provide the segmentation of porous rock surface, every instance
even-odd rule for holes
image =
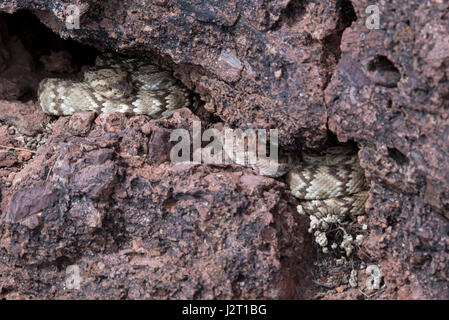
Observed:
[[[367,211],[369,215],[371,233],[364,246],[365,251],[378,260],[387,288],[383,296],[402,298],[449,298],[449,220],[449,99],[449,30],[448,3],[444,1],[389,1],[380,7],[380,30],[368,30],[363,19],[359,19],[349,28],[344,31],[341,44],[342,55],[335,73],[326,91],[330,130],[342,141],[349,139],[359,142],[360,149],[360,160],[372,185]],[[371,1],[353,1],[358,18],[366,16],[364,12]]]
[[[152,58],[160,57],[163,63],[169,63],[186,85],[200,94],[209,110],[217,113],[227,124],[243,128],[254,127],[279,128],[281,145],[297,144],[316,148],[326,138],[326,112],[322,91],[329,80],[337,61],[338,43],[334,40],[349,21],[348,1],[311,1],[305,2],[280,0],[268,2],[262,1],[154,1],[138,0],[133,1],[110,1],[93,3],[89,1],[26,1],[0,2],[0,11],[13,12],[22,8],[33,10],[45,24],[65,38],[72,38],[103,49],[110,48],[123,52],[146,53]],[[80,12],[80,29],[68,30],[65,25],[69,5],[77,5]]]
[[[4,24],[0,40],[15,46],[4,46],[1,77],[5,74],[11,82],[0,82],[0,113],[0,184],[1,188],[0,225],[0,297],[8,299],[222,299],[270,299],[307,297],[310,285],[306,271],[310,262],[310,241],[305,230],[306,221],[295,213],[295,201],[288,192],[284,183],[257,175],[254,171],[240,167],[181,164],[170,163],[170,135],[174,128],[192,131],[192,121],[201,121],[205,127],[212,116],[203,108],[195,108],[196,116],[188,109],[175,110],[171,115],[158,120],[151,120],[148,116],[128,117],[121,114],[102,114],[84,113],[58,119],[45,115],[34,100],[23,102],[23,88],[37,84],[38,80],[52,72],[59,74],[74,71],[71,55],[66,51],[45,52],[34,46],[26,48],[24,39],[33,42],[33,37],[21,39]],[[47,141],[33,155],[23,139],[44,135],[50,123],[52,129]],[[24,70],[17,58],[23,56],[30,58],[30,67]],[[22,25],[40,31],[30,20]],[[40,41],[53,43],[58,39],[43,37]],[[29,76],[34,78],[31,84],[26,81]],[[15,92],[8,89],[12,81]]]
[[[385,287],[378,298],[449,298],[449,244],[448,97],[449,35],[448,4],[440,0],[384,1],[380,3],[380,30],[369,30],[365,25],[369,1],[261,1],[257,0],[225,1],[86,1],[0,1],[0,11],[11,13],[27,8],[56,33],[102,50],[111,49],[130,54],[146,54],[157,63],[175,71],[175,75],[206,102],[205,108],[230,126],[279,128],[280,144],[287,149],[319,146],[325,141],[328,128],[342,141],[352,140],[358,143],[360,160],[371,186],[367,209],[370,232],[361,249],[362,255],[380,266]],[[12,185],[2,190],[1,261],[0,293],[13,299],[31,291],[37,297],[76,297],[175,298],[254,297],[259,298],[306,297],[306,276],[297,274],[312,258],[308,253],[304,225],[294,213],[294,201],[287,195],[285,185],[278,181],[258,176],[248,169],[199,165],[187,168],[167,163],[167,155],[158,139],[165,139],[172,126],[187,126],[193,116],[185,110],[176,112],[169,120],[151,121],[143,117],[125,118],[117,114],[95,118],[89,114],[58,120],[52,139],[22,171],[10,175],[8,169],[21,161],[9,150],[0,171]],[[79,266],[84,291],[64,290],[67,266]],[[80,7],[80,29],[68,30],[65,24],[67,6],[73,3]],[[19,84],[15,86],[0,98],[13,100],[26,93]],[[58,58],[40,60],[51,72]],[[0,47],[0,73],[8,56]],[[33,281],[38,278],[44,284],[40,287]],[[187,240],[178,235],[184,229]],[[8,138],[4,128],[0,137]]]
[[[2,204],[2,216],[0,232],[2,295],[7,298],[88,298],[129,299],[258,298],[273,299],[302,297],[300,270],[304,268],[309,260],[304,220],[295,213],[294,202],[283,184],[273,179],[262,177],[240,167],[212,167],[208,165],[161,162],[167,151],[156,147],[160,145],[170,146],[169,135],[159,134],[176,128],[191,127],[192,120],[200,120],[187,109],[182,109],[161,120],[151,120],[145,116],[127,118],[122,113],[103,114],[96,118],[93,113],[83,113],[59,119],[54,125],[53,134],[49,141],[20,173],[16,174]],[[71,288],[71,269],[79,274],[79,288]]]

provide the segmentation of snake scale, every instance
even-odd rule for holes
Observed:
[[[356,216],[364,213],[364,207],[368,194],[368,185],[365,178],[364,171],[361,167],[355,150],[350,145],[328,147],[321,151],[302,151],[302,161],[294,168],[288,172],[286,179],[292,193],[296,197],[301,200],[301,205],[297,207],[299,212],[314,216],[318,218],[335,215],[340,216]]]
[[[128,114],[145,114],[155,118],[161,117],[171,110],[189,106],[190,102],[188,91],[177,83],[168,71],[164,71],[142,59],[125,59],[110,53],[98,55],[94,66],[84,72],[84,80],[49,78],[42,80],[39,85],[38,98],[40,105],[44,112],[54,115],[70,115],[76,112],[87,111],[93,111],[97,113],[106,112],[120,112]]]
[[[155,118],[159,118],[174,109],[190,106],[189,92],[177,82],[170,73],[150,64],[146,60],[124,58],[108,53],[98,56],[94,66],[85,71],[83,80],[50,78],[45,79],[39,84],[38,97],[40,105],[44,112],[54,115],[71,115],[76,112],[86,111],[103,112],[120,112],[128,114],[145,114]],[[335,213],[356,215],[362,213],[367,196],[367,186],[362,169],[358,163],[358,159],[353,150],[343,147],[330,147],[319,153],[315,152],[302,152],[302,162],[288,172],[286,180],[294,196],[301,200],[301,205],[297,208],[310,215],[323,215]],[[272,165],[261,163],[256,169],[263,175],[264,166]]]

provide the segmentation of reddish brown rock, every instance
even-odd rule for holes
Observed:
[[[76,68],[72,65],[73,61],[73,57],[66,51],[51,51],[50,55],[44,55],[40,57],[40,61],[43,65],[44,69],[49,72],[64,73],[72,73],[76,71]]]
[[[301,273],[310,263],[310,241],[305,230],[307,222],[296,214],[295,203],[284,184],[273,179],[255,175],[253,171],[239,167],[213,167],[205,165],[160,164],[159,158],[148,157],[149,145],[154,134],[161,144],[169,147],[170,143],[161,138],[158,132],[169,132],[180,125],[188,128],[195,117],[188,109],[181,109],[163,119],[150,120],[146,115],[128,118],[122,114],[103,114],[91,122],[88,114],[60,118],[55,125],[52,138],[23,171],[16,175],[2,202],[2,216],[0,224],[0,272],[5,286],[23,273],[27,274],[27,280],[5,291],[2,297],[13,298],[18,294],[30,298],[125,298],[134,299],[201,298],[268,298],[272,299],[306,297],[308,285],[307,276]],[[70,269],[80,271],[80,290],[67,290]],[[80,130],[80,122],[92,128],[86,131]],[[20,271],[8,266],[21,265]],[[45,278],[41,277],[42,270],[47,270]]]
[[[10,100],[24,98],[37,89],[38,80],[34,73],[34,68],[33,59],[30,53],[25,48],[23,44],[17,36],[10,36],[5,21],[0,19],[0,88],[0,99],[6,99]]]
[[[43,132],[46,126],[49,122],[49,116],[45,114],[37,103],[31,102],[27,103],[13,102],[4,100],[0,100],[0,121],[16,127],[20,133],[29,136],[33,136]]]
[[[33,186],[28,186],[22,189],[14,194],[11,200],[9,211],[9,219],[15,223],[29,216],[40,212],[50,206],[56,201],[56,197],[55,190],[49,184],[45,183],[41,183]]]
[[[449,222],[430,206],[425,204],[421,198],[414,196],[404,196],[375,185],[371,190],[372,194],[368,204],[369,222],[372,229],[370,236],[365,243],[364,247],[373,259],[381,262],[379,266],[387,288],[380,298],[415,299],[445,297],[449,294],[449,288],[447,284],[449,277],[447,263],[449,256],[448,249],[449,241],[448,236]]]
[[[6,126],[0,126],[0,167],[8,167],[12,166],[18,161],[17,156],[13,149],[14,145],[14,141],[8,132],[8,130]]]
[[[325,87],[334,69],[338,53],[338,38],[341,31],[353,18],[349,1],[311,1],[306,4],[281,0],[272,2],[268,5],[260,1],[246,1],[208,2],[201,6],[191,1],[170,1],[164,4],[138,0],[122,5],[116,2],[92,3],[86,1],[8,2],[0,3],[0,10],[12,13],[21,8],[33,10],[46,25],[65,38],[83,39],[84,43],[103,49],[107,47],[124,52],[147,52],[151,58],[175,70],[175,74],[190,88],[200,94],[210,110],[216,113],[228,124],[244,128],[253,127],[277,128],[280,132],[281,145],[319,146],[326,138],[326,112],[322,91]],[[73,22],[66,10],[68,5],[77,5],[80,11],[80,28],[72,30],[66,28],[66,21]]]
[[[295,247],[292,206],[281,182],[256,176],[248,169],[198,166],[184,163],[169,165],[167,151],[173,145],[167,140],[172,129],[190,127],[191,121],[200,119],[243,128],[265,127],[280,129],[280,143],[284,148],[317,147],[326,139],[328,127],[342,141],[353,140],[359,143],[361,163],[372,186],[367,206],[370,235],[361,248],[367,259],[379,265],[386,287],[374,295],[378,298],[448,298],[448,231],[449,203],[448,138],[448,7],[444,1],[390,1],[380,8],[380,30],[370,30],[365,27],[367,1],[270,1],[210,1],[201,6],[189,1],[148,2],[137,0],[121,3],[53,0],[49,1],[0,1],[0,10],[11,13],[23,9],[31,10],[56,33],[105,50],[111,49],[132,55],[146,55],[165,68],[171,69],[184,84],[201,96],[205,103],[192,114],[185,110],[154,122],[142,117],[127,118],[117,114],[95,116],[87,114],[61,119],[56,123],[52,143],[41,148],[28,166],[15,174],[2,167],[0,174],[14,185],[3,191],[2,213],[13,212],[22,218],[19,223],[3,222],[1,243],[6,252],[0,259],[2,277],[1,290],[10,298],[23,297],[25,291],[37,297],[155,298],[178,297],[280,297],[292,287],[294,272],[276,259],[289,245]],[[11,36],[0,22],[0,98],[26,101],[40,79],[50,72],[60,73],[93,63],[96,50],[61,45],[61,40],[24,30],[25,37]],[[55,189],[56,200],[42,203],[28,198],[28,206],[22,207],[11,199],[34,192],[25,188],[27,184],[45,191],[47,178]],[[68,266],[72,271],[79,267],[84,281],[83,290],[62,291],[67,276],[64,272]],[[79,30],[68,30],[65,25],[67,5],[79,5],[81,17]],[[3,121],[25,129],[35,119],[20,116],[15,120],[10,113]],[[194,254],[187,254],[185,243],[178,236],[185,226],[187,239],[194,244]],[[336,298],[361,298],[357,288],[337,294]],[[46,264],[58,267],[58,272],[39,272],[36,266]],[[283,289],[271,296],[270,283],[276,278]],[[156,275],[149,286],[139,268]],[[220,264],[212,265],[205,257],[216,253]],[[6,109],[26,107],[8,100]],[[232,272],[231,281],[224,281],[224,267]],[[210,274],[191,274],[192,269],[211,270]],[[102,279],[105,289],[99,289],[91,279]],[[15,263],[23,265],[23,273],[11,268]],[[256,261],[257,268],[251,270],[245,261]],[[208,292],[215,279],[223,284]],[[254,275],[239,288],[239,279]],[[245,263],[237,259],[227,260],[229,256],[244,257]],[[2,152],[5,162],[14,153]],[[216,243],[215,232],[225,241]],[[168,230],[156,238],[157,230]],[[175,288],[175,283],[183,283],[182,289]],[[34,70],[41,62],[43,70]],[[45,288],[37,287],[36,278]]]
[[[344,32],[341,45],[342,56],[337,69],[326,91],[330,130],[336,133],[340,141],[353,140],[359,142],[361,163],[373,185],[368,206],[371,234],[365,246],[371,255],[380,262],[380,267],[385,276],[387,289],[383,298],[449,298],[447,266],[449,262],[448,250],[449,186],[449,146],[448,95],[447,86],[449,58],[448,52],[449,24],[446,14],[449,8],[447,2],[402,1],[385,2],[380,8],[380,30],[370,30],[365,26],[367,1],[358,1],[354,4],[359,20]]]

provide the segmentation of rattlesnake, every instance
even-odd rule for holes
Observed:
[[[262,158],[258,157],[256,151],[247,147],[244,153],[234,146],[230,147],[224,146],[224,150],[227,156],[235,163],[253,168],[258,174],[274,177],[283,177],[286,173],[286,181],[293,195],[301,201],[298,212],[319,217],[337,215],[341,217],[356,216],[364,213],[364,207],[368,194],[368,186],[355,149],[350,145],[331,145],[318,150],[306,150],[301,152],[299,157],[296,153],[284,153],[278,159]],[[246,144],[256,145],[257,140],[254,136],[247,139]],[[249,161],[251,157],[258,160],[251,162]]]
[[[98,55],[94,66],[84,73],[84,80],[49,78],[42,80],[39,85],[38,98],[40,105],[44,112],[54,115],[71,115],[76,112],[84,111],[105,112],[120,112],[128,114],[146,114],[156,119],[174,109],[189,106],[190,102],[188,90],[178,84],[168,71],[164,71],[142,59],[125,59],[109,53]]]
[[[328,147],[321,151],[302,151],[302,161],[294,168],[288,172],[286,179],[293,195],[301,200],[301,205],[297,207],[299,212],[314,216],[320,218],[327,216],[336,215],[341,217],[354,216],[360,215],[364,213],[364,205],[368,196],[368,185],[364,175],[364,171],[360,165],[357,155],[352,147],[348,145]]]
[[[170,73],[162,70],[144,60],[138,59],[127,59],[107,53],[99,55],[96,60],[95,66],[84,72],[84,80],[48,78],[41,81],[38,92],[38,100],[44,112],[54,115],[70,115],[76,112],[84,111],[105,112],[121,112],[129,114],[146,114],[154,118],[161,117],[171,110],[189,106],[190,102],[188,91],[177,83]],[[335,211],[355,213],[363,212],[363,205],[367,197],[366,184],[362,170],[353,151],[343,147],[330,147],[321,154],[303,152],[302,157],[304,161],[292,169],[292,157],[287,157],[288,161],[281,160],[278,166],[279,170],[269,170],[273,164],[269,159],[250,166],[261,174],[278,177],[290,170],[287,175],[287,182],[291,189],[293,195],[303,200],[301,208],[309,214],[316,212],[330,213]],[[231,150],[224,150],[234,162],[238,162]]]

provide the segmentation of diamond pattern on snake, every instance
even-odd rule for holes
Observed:
[[[154,118],[158,118],[177,108],[188,107],[190,103],[189,93],[169,72],[165,71],[143,59],[131,58],[124,58],[108,53],[98,55],[94,67],[89,68],[85,73],[82,81],[74,79],[46,78],[39,83],[38,96],[39,104],[44,112],[54,115],[71,115],[76,112],[87,111],[93,111],[97,113],[106,112],[120,112],[128,114],[145,114]]]
[[[355,151],[350,145],[336,146],[329,147],[321,151],[302,151],[302,158],[303,161],[288,173],[286,179],[292,193],[296,197],[301,201],[297,211],[302,214],[306,214],[315,218],[324,223],[332,223],[341,222],[348,218],[352,218],[364,214],[364,209],[365,203],[368,197],[368,185],[365,179],[364,171],[360,165],[359,160]]]
[[[169,72],[149,63],[145,59],[125,58],[109,53],[98,55],[94,67],[89,68],[84,74],[84,80],[48,78],[41,81],[38,92],[38,98],[40,105],[44,112],[54,115],[71,115],[77,112],[85,111],[104,112],[120,112],[128,114],[145,114],[154,118],[158,118],[177,108],[187,107],[191,104],[189,93]],[[297,207],[300,212],[319,217],[356,215],[363,214],[364,204],[368,196],[366,183],[363,170],[359,165],[357,156],[351,148],[338,146],[334,146],[317,153],[311,151],[302,153],[303,161],[287,173],[287,182],[293,195],[301,200],[301,205]],[[256,171],[262,174],[271,163],[261,163]],[[285,173],[281,172],[276,177]]]

